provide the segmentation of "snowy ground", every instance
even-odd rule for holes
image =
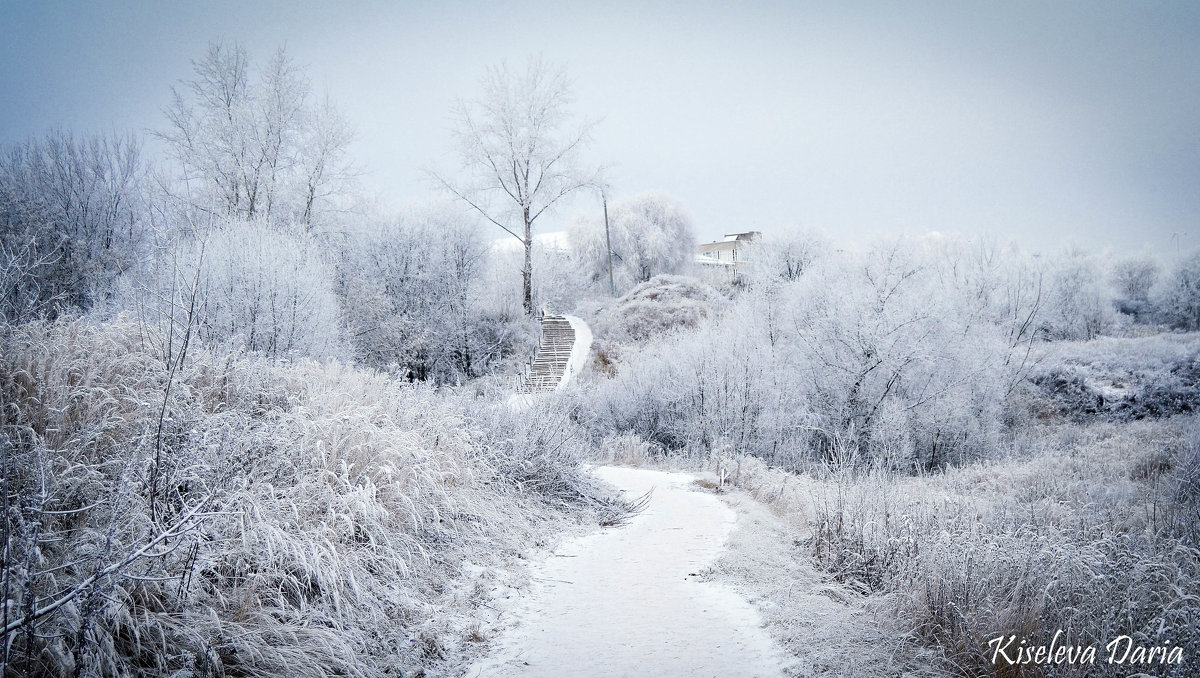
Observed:
[[[562,390],[581,372],[587,361],[593,341],[593,335],[588,325],[581,319],[574,316],[567,315],[563,317],[570,323],[574,333],[574,341],[570,358],[563,377],[556,389],[558,391]]]
[[[720,555],[738,515],[714,495],[693,490],[690,474],[601,466],[596,474],[634,497],[654,489],[648,508],[623,526],[610,528],[566,543],[531,573],[535,585],[514,612],[514,622],[490,656],[467,670],[466,676],[580,676],[629,677],[779,676],[788,659],[764,631],[758,612],[732,589],[700,577]]]
[[[816,568],[801,541],[809,527],[796,525],[794,512],[785,521],[764,504],[735,489],[721,496],[738,512],[738,525],[708,577],[731,587],[753,603],[759,611],[771,636],[794,657],[786,673],[797,678],[870,677],[879,678],[944,678],[947,674],[938,655],[912,637],[897,620],[895,607],[885,599],[865,597],[846,588]],[[706,474],[715,481],[716,475]]]

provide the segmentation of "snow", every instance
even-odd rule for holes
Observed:
[[[560,391],[566,388],[570,381],[582,371],[587,361],[593,341],[593,336],[589,326],[580,318],[568,315],[562,316],[569,322],[574,332],[574,341],[566,369],[563,376],[555,390]]]
[[[546,395],[542,393],[514,393],[506,400],[506,406],[511,410],[515,412],[524,412],[530,410],[534,405],[536,398]]]
[[[1111,404],[1120,402],[1128,398],[1131,394],[1132,389],[1121,383],[1116,382],[1111,379],[1105,378],[1086,377],[1084,381],[1086,387],[1099,394],[1103,397],[1105,403]]]
[[[569,542],[533,570],[531,594],[514,610],[515,622],[492,656],[473,666],[465,675],[476,676],[661,676],[779,676],[786,658],[764,631],[757,611],[730,588],[697,578],[718,558],[736,521],[736,513],[713,495],[692,490],[693,475],[601,466],[596,474],[633,497],[654,489],[649,507],[622,527],[613,527]]]

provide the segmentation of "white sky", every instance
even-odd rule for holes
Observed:
[[[259,64],[281,43],[307,68],[317,92],[326,92],[359,130],[353,153],[365,169],[364,184],[392,205],[422,199],[433,190],[421,177],[422,166],[451,164],[448,108],[456,97],[475,97],[485,67],[503,60],[520,67],[531,55],[566,64],[575,82],[580,115],[602,119],[589,158],[608,167],[616,196],[661,189],[689,206],[702,239],[715,239],[725,232],[804,225],[844,238],[901,230],[986,234],[1040,250],[1069,241],[1122,250],[1152,244],[1162,253],[1200,245],[1200,3],[1190,2],[784,2],[777,3],[363,2],[0,2],[0,141],[14,141],[58,127],[87,131],[161,128],[170,85],[191,75],[190,66],[213,40],[240,41]],[[570,219],[569,209],[547,220],[542,230],[557,230]]]

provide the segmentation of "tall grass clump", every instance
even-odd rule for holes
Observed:
[[[3,664],[6,674],[38,676],[99,675],[255,676],[402,675],[436,666],[461,639],[451,618],[466,615],[471,602],[450,586],[463,562],[487,563],[520,552],[546,530],[546,521],[596,500],[579,471],[579,456],[571,435],[546,412],[516,425],[491,407],[332,362],[277,363],[247,355],[224,355],[193,348],[178,370],[165,370],[161,356],[142,345],[138,326],[121,322],[96,327],[76,322],[11,328],[0,352],[0,436],[4,483]]]
[[[1124,675],[1141,670],[1152,675],[1190,676],[1188,664],[1137,666],[1108,664],[1105,644],[1125,634],[1140,646],[1183,646],[1185,653],[1200,644],[1200,523],[1195,522],[1196,424],[1192,419],[1169,422],[1067,429],[1055,443],[1027,457],[980,462],[934,475],[901,477],[886,469],[850,470],[831,466],[820,476],[813,497],[813,533],[809,542],[813,556],[840,580],[865,594],[886,597],[921,637],[944,652],[966,676]],[[1099,657],[1094,665],[1055,664],[1014,667],[994,660],[987,641],[1013,635],[1030,646],[1048,645],[1059,630],[1058,645],[1096,646]]]

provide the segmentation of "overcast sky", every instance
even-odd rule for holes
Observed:
[[[281,43],[306,67],[318,92],[326,92],[358,129],[353,154],[366,171],[364,185],[396,206],[431,193],[419,170],[431,164],[450,165],[449,107],[455,98],[476,96],[485,67],[503,60],[521,67],[531,55],[566,64],[575,84],[579,115],[601,119],[589,158],[607,166],[616,196],[660,189],[688,206],[703,240],[736,231],[805,225],[848,240],[881,231],[982,233],[1034,249],[1052,249],[1070,241],[1121,250],[1151,245],[1163,253],[1200,245],[1200,2],[782,2],[778,3],[518,2],[19,2],[0,0],[0,141],[18,140],[56,128],[95,131],[161,129],[170,85],[191,75],[191,60],[202,57],[209,41],[241,42],[259,64]],[[572,215],[564,212],[542,227],[551,231]]]

